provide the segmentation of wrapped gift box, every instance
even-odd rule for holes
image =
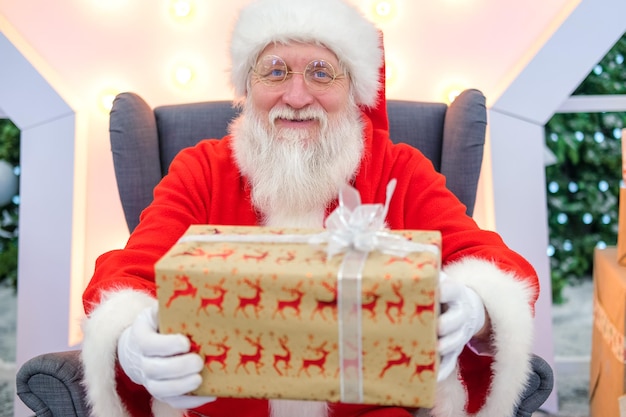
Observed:
[[[290,236],[315,234],[321,231],[251,227],[212,226],[191,226],[184,237],[155,265],[159,313],[159,327],[162,332],[187,334],[192,342],[192,349],[204,357],[203,383],[195,394],[223,397],[280,398],[351,402],[418,407],[433,407],[438,359],[436,352],[437,285],[440,266],[440,232],[398,231],[393,233],[428,249],[399,257],[371,250],[362,264],[360,280],[337,280],[345,253],[328,258],[325,245],[289,242]],[[278,239],[284,242],[257,242],[258,237],[269,240]],[[360,304],[360,315],[356,314],[357,309],[351,300]]]
[[[624,336],[626,328],[626,268],[617,263],[617,249],[611,246],[605,249],[596,249],[594,256],[594,324],[592,332],[592,349],[590,381],[590,407],[592,416],[613,417],[625,417],[626,413],[620,413],[620,407],[626,407],[626,348]]]

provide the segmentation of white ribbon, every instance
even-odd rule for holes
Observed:
[[[385,204],[361,204],[361,200],[357,190],[347,185],[340,190],[338,207],[329,215],[325,222],[326,232],[311,236],[309,243],[316,244],[327,243],[327,254],[329,258],[341,253],[353,250],[365,252],[378,251],[387,254],[403,257],[410,253],[428,251],[437,254],[439,248],[435,245],[412,242],[398,234],[394,234],[384,230],[386,216],[388,212],[390,201],[397,183],[396,179],[392,179],[387,186]]]

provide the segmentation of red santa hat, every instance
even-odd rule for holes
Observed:
[[[233,31],[230,48],[232,67],[231,78],[236,96],[242,97],[246,94],[248,77],[261,51],[270,43],[311,42],[321,44],[333,51],[350,76],[356,103],[365,107],[372,107],[379,103],[378,99],[380,83],[379,71],[383,63],[383,54],[379,30],[355,8],[342,0],[257,0],[242,9]]]

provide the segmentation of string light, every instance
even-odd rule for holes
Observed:
[[[180,87],[185,87],[189,85],[193,80],[195,76],[195,72],[192,67],[186,64],[177,64],[173,69],[172,74],[174,83]]]
[[[113,102],[115,98],[119,93],[119,91],[115,89],[111,88],[107,88],[100,93],[98,97],[98,105],[101,110],[108,114],[112,108]]]
[[[387,22],[395,18],[397,14],[397,6],[395,0],[378,0],[373,3],[372,10],[372,14],[373,20],[378,23],[382,23]]]
[[[460,95],[461,91],[458,89],[453,89],[447,92],[447,102],[450,103],[451,103]]]
[[[194,5],[192,0],[172,0],[170,3],[170,13],[174,18],[179,19],[185,19],[189,18],[193,15],[194,9]]]
[[[440,100],[445,103],[450,104],[455,101],[455,100],[462,92],[468,88],[467,86],[472,84],[466,80],[462,77],[456,76],[445,76],[446,80],[447,79],[445,83],[438,87]]]
[[[548,186],[548,190],[553,194],[558,192],[560,188],[558,183],[555,181],[551,181]]]
[[[594,135],[594,141],[599,144],[603,142],[604,142],[605,137],[603,133],[601,132],[595,132]]]

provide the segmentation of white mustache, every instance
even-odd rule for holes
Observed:
[[[272,127],[277,119],[282,119],[295,121],[318,120],[323,128],[327,125],[327,114],[321,109],[307,107],[307,108],[297,110],[289,107],[273,107],[269,113],[269,117]]]

